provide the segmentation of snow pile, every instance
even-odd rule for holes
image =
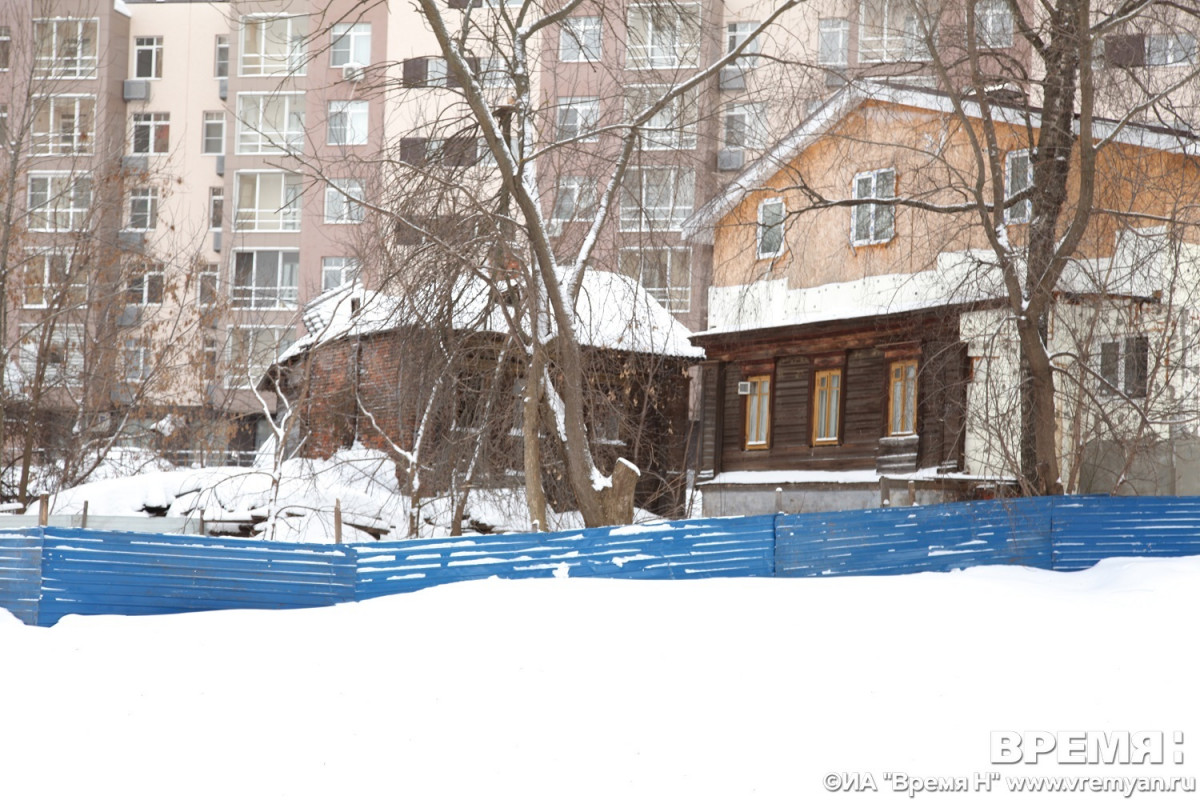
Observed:
[[[708,580],[704,581],[536,580],[459,583],[358,604],[301,611],[230,611],[146,618],[68,617],[51,629],[27,628],[0,611],[0,685],[22,688],[5,693],[0,753],[4,797],[247,798],[499,797],[546,798],[823,798],[829,773],[870,773],[881,789],[847,796],[911,796],[884,783],[884,772],[923,777],[1002,776],[989,792],[959,792],[956,797],[1059,796],[1007,790],[1004,781],[1018,776],[1195,777],[1200,710],[1193,639],[1179,625],[1181,609],[1200,607],[1200,559],[1109,561],[1083,573],[1058,574],[1017,567],[984,567],[961,572],[873,578]],[[1113,766],[992,763],[990,733],[1002,731],[1165,731],[1164,762]]]

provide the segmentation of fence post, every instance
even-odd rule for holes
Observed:
[[[334,528],[335,544],[342,544],[342,515],[340,499],[335,499],[334,514]]]
[[[86,529],[88,524],[88,519],[89,501],[85,500],[83,504],[80,527]]]
[[[204,510],[202,507],[199,512],[199,536],[207,536],[205,517]]]
[[[778,514],[782,513],[783,505],[783,491],[782,487],[776,487],[775,492],[775,513]]]
[[[39,526],[44,527],[48,525],[49,507],[49,495],[46,493],[42,493],[39,498]]]
[[[917,506],[916,495],[915,481],[909,480],[907,484],[908,498],[908,506]]]
[[[890,490],[886,476],[880,476],[880,503],[881,507],[888,507],[891,505],[890,498]]]

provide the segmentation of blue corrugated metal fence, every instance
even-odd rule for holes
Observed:
[[[954,569],[986,564],[1018,564],[1048,569],[1078,570],[1111,556],[1168,556],[1200,554],[1200,498],[1036,498],[818,514],[691,520],[544,534],[521,534],[336,546],[50,528],[0,533],[0,605],[28,624],[51,625],[66,614],[144,614],[231,608],[286,608],[318,606],[409,591],[444,583],[490,577],[519,578],[558,575],[655,579],[893,574]]]

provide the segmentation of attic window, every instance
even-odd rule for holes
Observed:
[[[894,208],[890,205],[878,205],[871,202],[852,206],[852,243],[857,246],[888,242],[894,235]],[[895,195],[895,186],[896,180],[894,167],[859,174],[854,177],[853,196],[854,200],[875,199],[893,199]]]
[[[759,259],[773,258],[779,256],[784,251],[784,235],[785,209],[783,199],[774,198],[762,201],[758,209],[757,240],[757,255]]]

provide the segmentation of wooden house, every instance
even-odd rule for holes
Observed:
[[[1013,319],[985,229],[969,210],[942,211],[964,201],[979,170],[967,137],[974,120],[956,115],[946,95],[914,88],[867,84],[846,87],[685,223],[685,234],[715,249],[708,329],[692,337],[708,354],[702,369],[698,479],[707,514],[826,510],[878,506],[888,485],[893,496],[925,502],[970,498],[1007,491],[1019,463],[1020,369]],[[1200,301],[1200,252],[1193,244],[1195,225],[1163,224],[1167,219],[1185,222],[1200,197],[1195,139],[1190,134],[1144,126],[1100,125],[1111,138],[1099,155],[1096,204],[1107,211],[1094,215],[1056,295],[1048,342],[1061,374],[1059,434],[1072,490],[1106,488],[1084,480],[1088,468],[1080,456],[1092,443],[1125,435],[1136,417],[1156,421],[1137,430],[1142,442],[1176,435],[1168,419],[1195,427],[1196,376],[1180,356],[1197,337],[1194,308]],[[1029,132],[1038,122],[1001,106],[996,141],[1007,173],[1000,177],[1006,197],[1018,197],[1029,183]],[[1001,236],[1019,252],[1029,224],[1028,207],[1015,200],[1005,213]]]

